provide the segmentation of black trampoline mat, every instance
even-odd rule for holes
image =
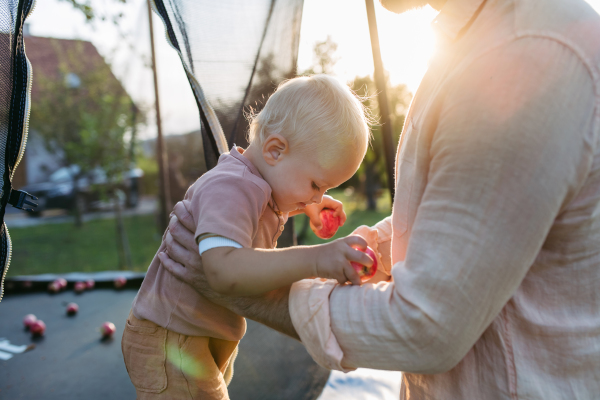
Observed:
[[[8,339],[14,345],[35,343],[36,348],[5,361],[0,360],[0,399],[135,399],[135,391],[128,377],[121,353],[120,342],[126,318],[136,292],[132,290],[115,291],[98,289],[78,295],[68,291],[55,295],[39,293],[5,296],[0,305],[0,338]],[[300,343],[252,321],[248,321],[248,330],[240,345],[240,351],[235,366],[235,374],[229,389],[231,400],[244,399],[316,399],[321,392],[330,373],[316,364]],[[45,322],[47,327],[45,337],[33,341],[30,334],[23,329],[22,318],[30,312]],[[104,341],[100,340],[99,326],[107,320],[116,324],[116,332],[112,340]],[[65,312],[66,304],[72,301],[79,305],[79,313],[73,317],[68,317]]]

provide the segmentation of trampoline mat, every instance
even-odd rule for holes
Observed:
[[[128,377],[121,353],[120,342],[125,321],[136,293],[134,289],[121,291],[97,289],[80,295],[70,291],[54,295],[39,293],[5,296],[0,307],[0,338],[8,339],[13,346],[34,343],[36,348],[21,354],[15,354],[10,360],[0,360],[0,399],[135,399],[135,391]],[[235,374],[229,389],[231,399],[265,400],[276,399],[317,399],[329,377],[329,371],[317,365],[308,354],[302,344],[253,321],[248,321],[248,330],[240,345],[240,351],[235,366]],[[23,329],[22,318],[32,312],[47,325],[45,337],[33,341],[31,335]],[[101,341],[98,328],[105,320],[115,323],[117,330],[112,340]],[[65,305],[72,301],[79,305],[79,313],[72,318],[65,315]]]

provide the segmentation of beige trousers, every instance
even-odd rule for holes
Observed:
[[[233,374],[233,364],[237,351],[238,342],[228,341],[207,337],[186,336],[168,330],[146,320],[139,320],[130,312],[122,338],[122,350],[127,370],[137,393],[137,400],[188,399],[229,400],[227,388]]]

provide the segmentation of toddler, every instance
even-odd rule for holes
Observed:
[[[198,179],[187,191],[184,200],[194,219],[196,227],[195,235],[208,283],[216,291],[227,295],[246,296],[260,294],[309,277],[333,278],[342,283],[360,284],[360,278],[349,262],[353,261],[370,266],[373,262],[366,254],[350,246],[366,247],[366,242],[358,236],[351,236],[322,245],[275,249],[288,217],[303,212],[309,217],[313,228],[320,228],[319,212],[324,208],[330,208],[345,221],[342,204],[323,193],[349,179],[357,170],[366,152],[369,140],[369,131],[363,106],[347,86],[326,74],[292,79],[282,84],[269,99],[260,113],[251,118],[248,149],[234,146],[228,154],[221,155],[217,166]],[[155,256],[133,304],[123,336],[122,348],[126,366],[139,399],[228,399],[227,389],[238,344],[245,332],[245,319],[210,302],[191,287],[170,275]],[[158,252],[166,250],[164,240]]]

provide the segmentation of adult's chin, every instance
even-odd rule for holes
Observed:
[[[402,13],[409,10],[424,7],[431,2],[428,0],[380,0],[380,2],[384,8],[395,13]]]

